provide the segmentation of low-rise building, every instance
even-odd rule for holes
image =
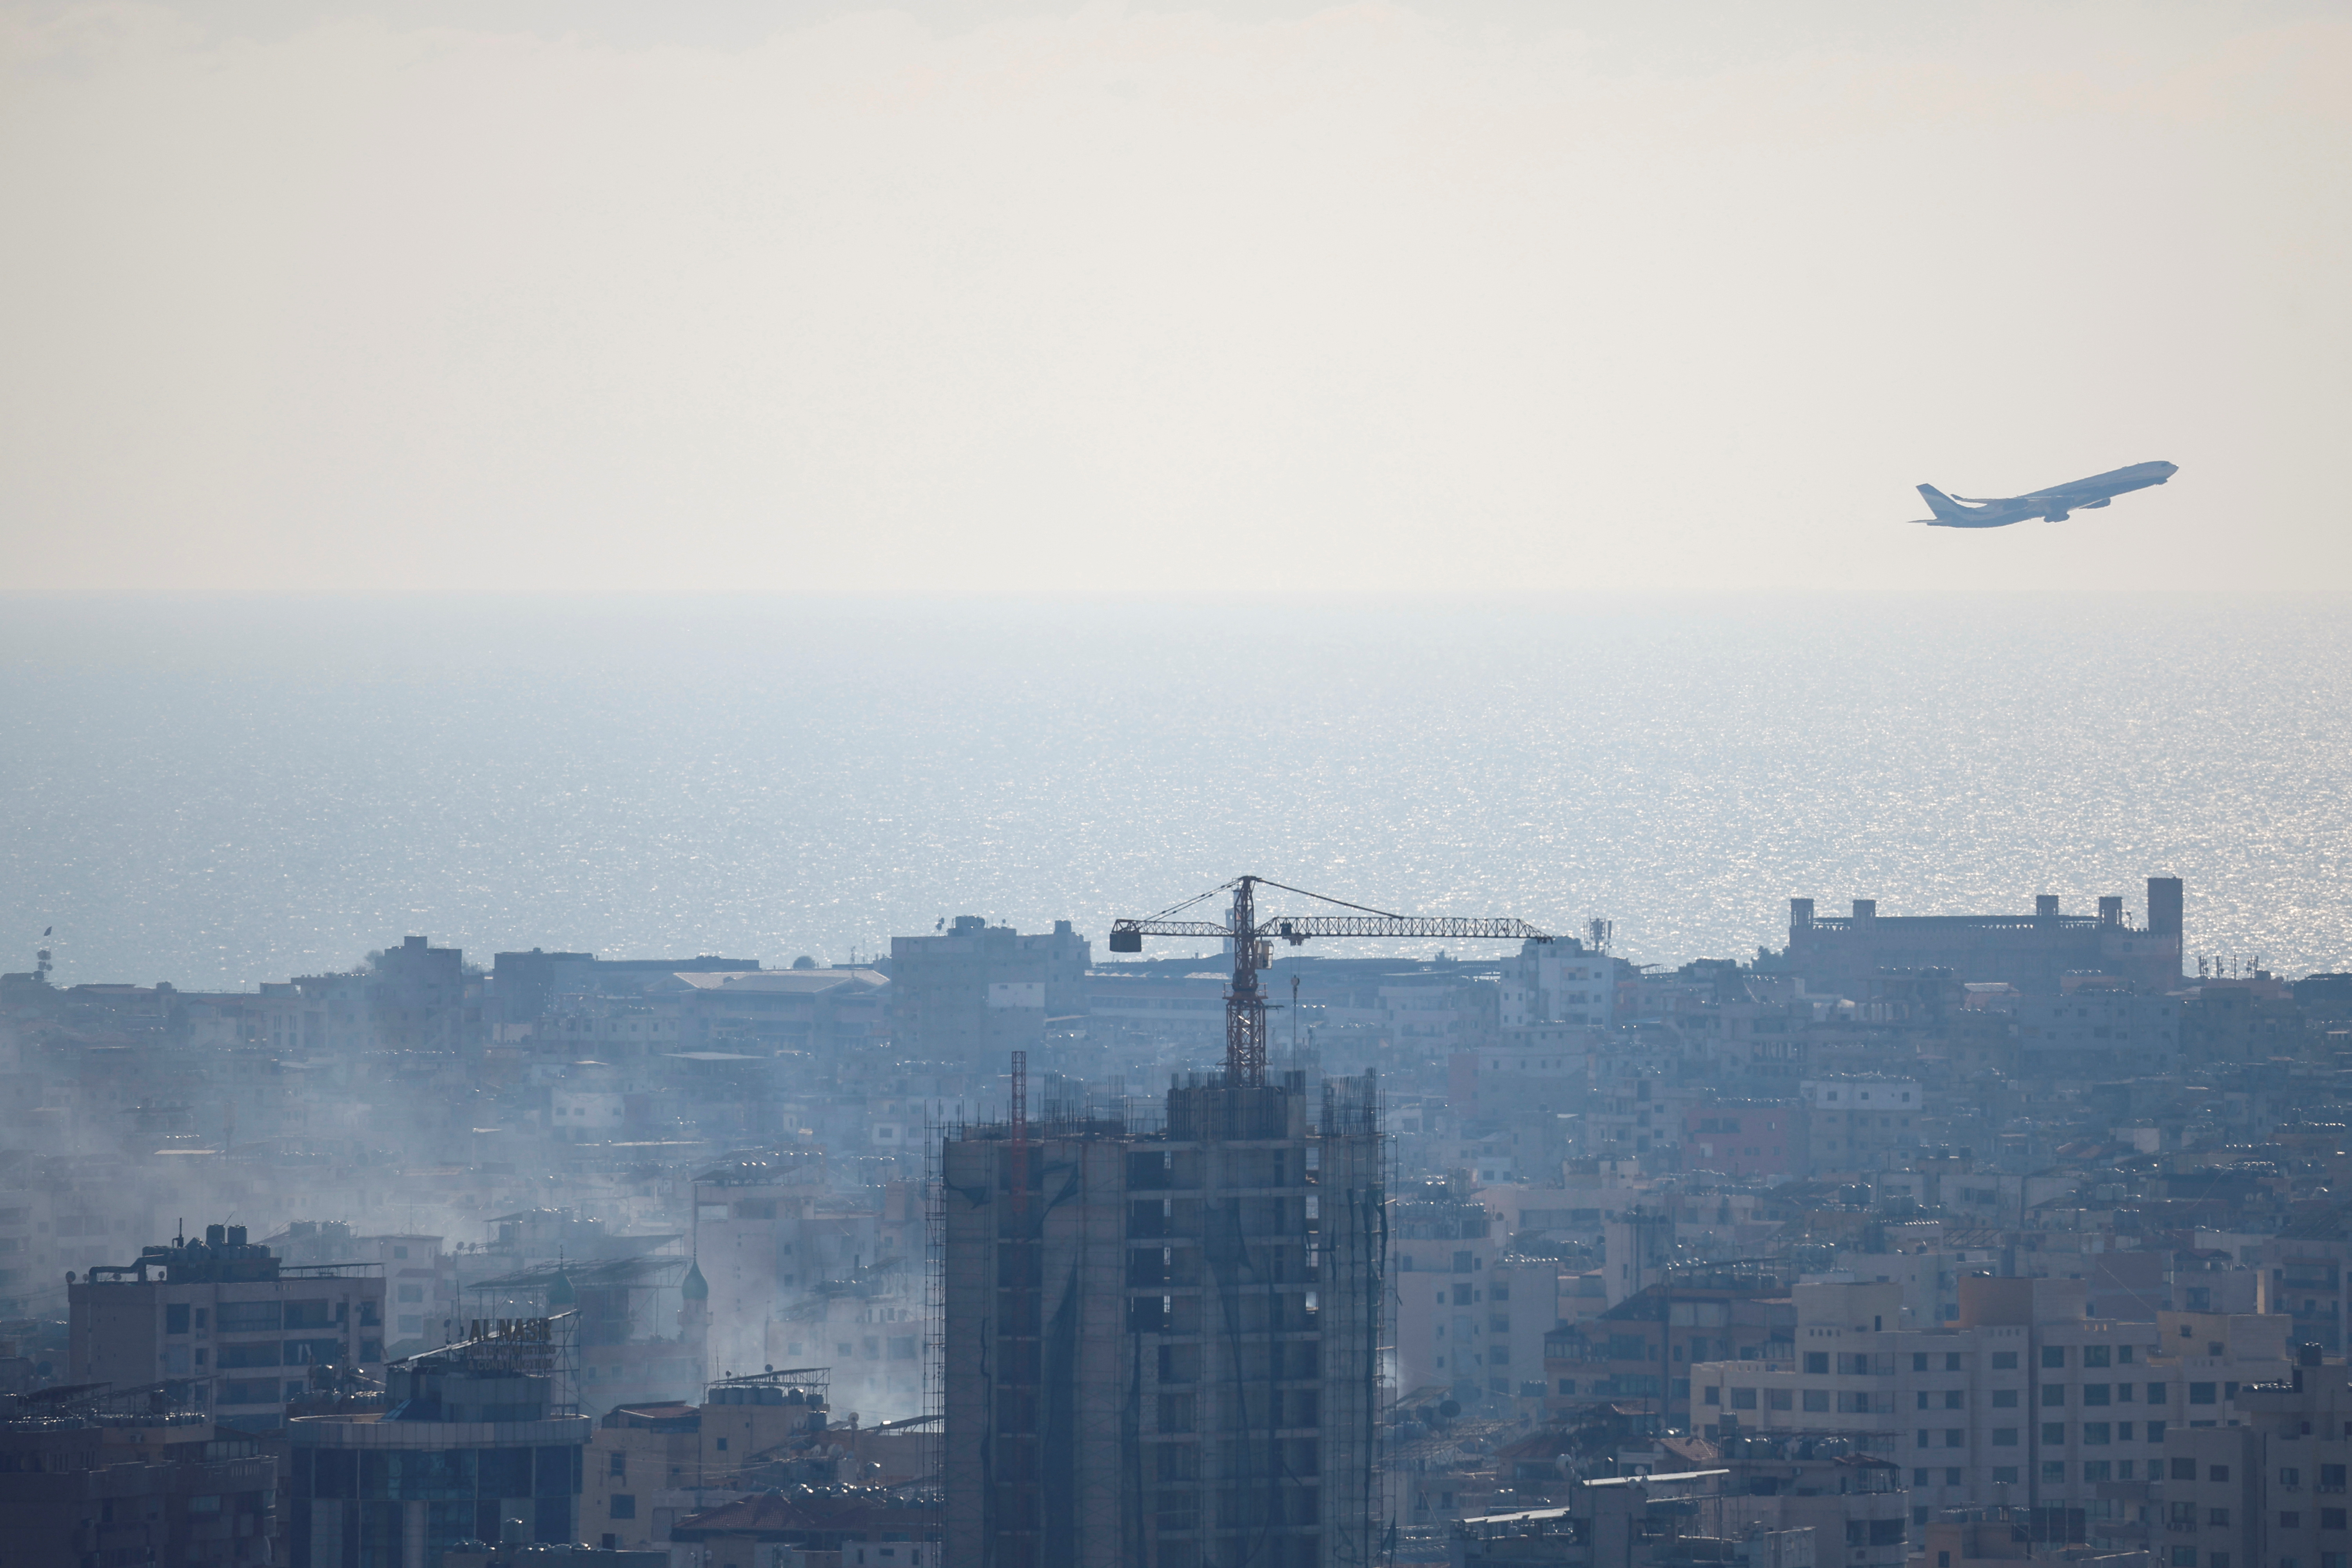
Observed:
[[[214,1225],[202,1240],[146,1247],[133,1264],[95,1266],[85,1280],[68,1282],[70,1378],[136,1387],[165,1379],[185,1379],[194,1385],[196,1407],[224,1423],[255,1432],[282,1426],[288,1400],[304,1392],[311,1367],[331,1365],[380,1376],[384,1360],[384,1282],[380,1263],[287,1265],[268,1247],[248,1242],[245,1227]]]
[[[377,1563],[438,1563],[446,1549],[463,1542],[571,1542],[579,1539],[584,1452],[592,1424],[573,1411],[567,1373],[569,1319],[501,1321],[479,1335],[390,1365],[380,1407],[297,1416],[288,1424],[292,1482],[288,1516],[289,1560],[310,1568],[356,1568]]]
[[[87,1387],[58,1389],[0,1401],[0,1518],[7,1525],[0,1560],[30,1564],[159,1563],[198,1565],[259,1564],[283,1560],[274,1555],[276,1463],[256,1438],[221,1430],[193,1410],[154,1410],[142,1395],[135,1411]]]

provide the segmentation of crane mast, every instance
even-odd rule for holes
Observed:
[[[1405,916],[1369,909],[1247,874],[1226,885],[1233,896],[1226,922],[1168,919],[1226,889],[1214,889],[1153,917],[1114,920],[1108,942],[1112,952],[1140,952],[1143,936],[1216,937],[1231,942],[1233,969],[1225,998],[1227,1083],[1235,1086],[1261,1086],[1265,1083],[1266,1003],[1259,976],[1272,962],[1272,940],[1277,936],[1294,947],[1314,937],[1553,940],[1549,935],[1517,920]],[[1255,888],[1261,884],[1357,911],[1351,915],[1279,916],[1261,921],[1256,912]]]

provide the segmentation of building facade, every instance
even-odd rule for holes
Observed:
[[[890,973],[894,1039],[900,1056],[941,1061],[969,1061],[1007,1050],[1034,1048],[1042,1039],[1046,1018],[1081,1014],[1087,1005],[1090,942],[1060,920],[1050,933],[1024,934],[1009,927],[992,927],[980,916],[960,916],[939,935],[892,938]]]
[[[1384,1206],[1376,1098],[1371,1079],[1327,1080],[1318,1121],[1311,1126],[1303,1074],[1276,1086],[1226,1086],[1218,1079],[1170,1089],[1163,1129],[1143,1133],[1110,1121],[990,1125],[944,1143],[946,1561],[1008,1568],[1184,1568],[1250,1560],[1271,1568],[1310,1568],[1370,1561]]]
[[[74,1379],[132,1387],[167,1379],[188,1379],[198,1408],[222,1423],[247,1430],[272,1430],[283,1424],[288,1402],[306,1391],[314,1368],[331,1366],[380,1376],[384,1360],[384,1281],[379,1263],[285,1265],[269,1247],[247,1242],[245,1226],[209,1226],[205,1239],[147,1247],[134,1264],[96,1266],[85,1280],[68,1283],[69,1364]]]
[[[568,1543],[580,1539],[583,1457],[591,1423],[569,1404],[564,1320],[535,1319],[483,1324],[484,1333],[390,1365],[379,1407],[297,1416],[288,1424],[292,1482],[288,1513],[288,1561],[296,1568],[364,1568],[374,1563],[440,1568],[443,1552],[463,1542]]]
[[[2032,915],[1881,916],[1875,900],[1854,900],[1850,917],[1816,916],[1813,899],[1792,899],[1786,967],[1804,978],[1810,990],[1853,997],[1869,995],[1872,980],[1888,972],[1948,971],[1959,983],[2006,983],[2022,992],[2055,994],[2069,975],[2105,974],[2157,994],[2181,987],[2182,889],[2179,878],[2150,878],[2146,884],[2147,924],[2137,929],[2126,923],[2121,896],[2102,897],[2096,916],[2063,915],[2056,896],[2042,895]]]

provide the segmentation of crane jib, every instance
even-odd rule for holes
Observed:
[[[1234,1086],[1261,1086],[1265,1079],[1265,1004],[1256,975],[1271,963],[1271,941],[1277,938],[1295,947],[1312,938],[1553,941],[1550,935],[1517,919],[1395,916],[1282,884],[1267,884],[1360,912],[1344,915],[1278,916],[1261,921],[1255,915],[1255,888],[1267,879],[1247,875],[1234,881],[1232,911],[1226,922],[1125,918],[1113,921],[1108,948],[1114,953],[1140,953],[1144,936],[1212,937],[1230,942],[1234,973],[1226,995],[1227,1081]]]

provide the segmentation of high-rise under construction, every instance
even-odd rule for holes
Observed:
[[[1273,1084],[1237,1083],[1222,1075],[1170,1087],[1161,1123],[1051,1105],[1031,1124],[1018,1097],[1011,1121],[952,1130],[940,1151],[944,1258],[945,1561],[975,1568],[1306,1568],[1370,1563],[1376,1545],[1372,1490],[1385,1245],[1381,1142],[1374,1078],[1326,1079],[1312,1116],[1304,1074]]]

